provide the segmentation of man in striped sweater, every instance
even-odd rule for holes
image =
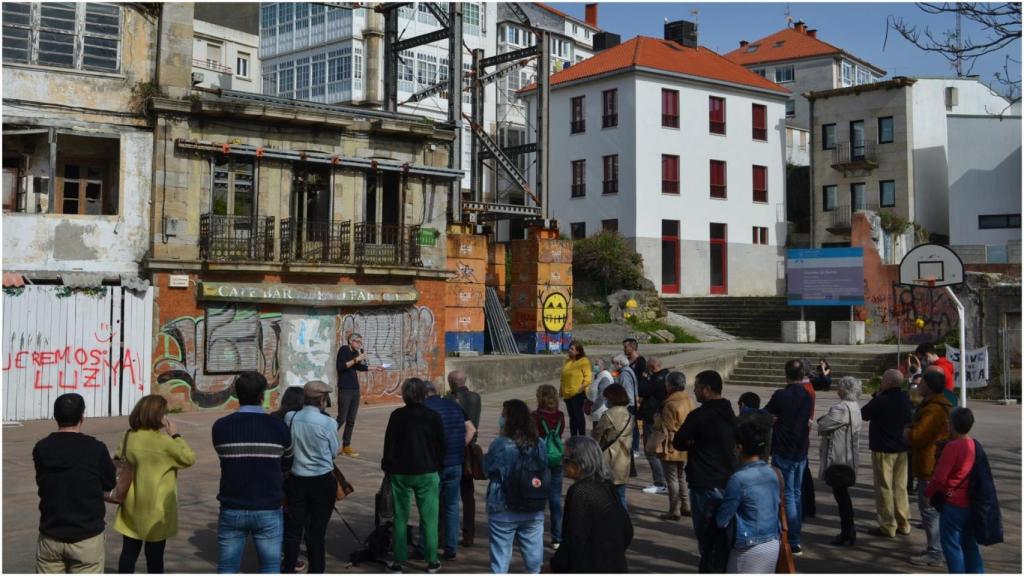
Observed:
[[[258,372],[244,372],[236,378],[234,385],[240,407],[238,411],[215,421],[212,430],[212,439],[221,463],[221,478],[218,499],[221,505],[218,523],[218,573],[238,573],[247,538],[251,533],[258,554],[261,573],[277,573],[280,569],[284,524],[282,509],[284,471],[291,469],[292,453],[290,432],[284,422],[265,413],[261,405],[267,386],[267,380]]]

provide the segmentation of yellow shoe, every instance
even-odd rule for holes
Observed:
[[[356,451],[350,446],[344,446],[343,449],[343,454],[350,457],[358,457],[359,455],[360,454]]]

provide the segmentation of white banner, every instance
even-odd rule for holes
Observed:
[[[988,385],[989,371],[989,359],[987,346],[973,350],[969,350],[966,364],[967,368],[966,380],[968,388],[983,388]],[[955,389],[959,389],[960,377],[960,358],[961,354],[959,349],[948,346],[946,348],[946,358],[953,364],[955,372]]]

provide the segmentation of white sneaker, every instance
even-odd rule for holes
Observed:
[[[642,493],[652,494],[667,493],[667,488],[655,485],[651,485],[642,489]]]
[[[668,490],[666,486],[656,486],[657,490],[656,493],[659,494],[668,494]]]

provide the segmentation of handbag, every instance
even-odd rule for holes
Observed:
[[[127,461],[126,454],[127,438],[131,430],[127,430],[123,438],[120,457],[111,458],[116,471],[116,485],[110,492],[104,495],[104,500],[109,503],[118,504],[123,504],[134,477],[134,466]]]
[[[476,442],[472,442],[465,446],[464,453],[463,476],[470,476],[474,480],[487,480],[483,464],[484,458],[482,449]]]
[[[666,442],[667,436],[661,424],[660,417],[657,417],[657,423],[652,423],[651,430],[646,439],[644,447],[647,454],[653,454],[657,456],[663,456],[666,452]]]
[[[779,515],[781,527],[779,553],[777,561],[775,573],[782,574],[791,574],[796,573],[795,562],[791,547],[788,541],[788,524],[785,509],[784,481],[780,471],[773,467],[779,482],[780,497],[779,510]]]
[[[937,511],[941,512],[951,493],[959,489],[971,475],[973,471],[973,467],[972,470],[968,472],[956,487],[947,491],[938,491],[932,494],[929,498],[929,505]]]
[[[332,474],[337,483],[336,495],[335,497],[336,501],[341,501],[354,491],[354,487],[347,480],[336,464],[335,464],[332,471]]]
[[[835,488],[849,488],[855,484],[856,473],[853,467],[844,463],[834,463],[825,469],[825,481],[828,486]],[[842,426],[851,427],[852,413],[848,405],[846,406],[849,413],[849,418],[847,423]],[[832,439],[830,435],[829,441],[831,445]]]
[[[621,438],[626,429],[632,427],[633,419],[631,415],[627,420],[627,422],[614,438],[610,441],[600,443],[600,447],[602,452],[606,451],[610,447]]]

